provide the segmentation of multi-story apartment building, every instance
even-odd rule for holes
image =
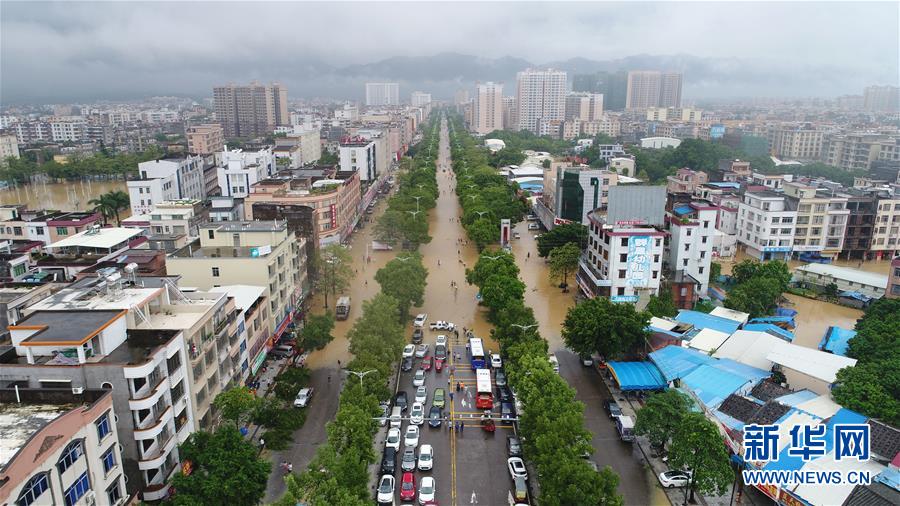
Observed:
[[[793,244],[794,230],[797,214],[796,208],[791,209],[786,200],[784,194],[768,190],[747,190],[738,206],[737,225],[738,242],[744,245],[748,255],[759,260],[768,260],[777,259],[786,260],[790,258]]]
[[[865,110],[875,112],[897,112],[900,104],[900,89],[896,86],[869,86],[864,89],[863,106]]]
[[[517,104],[516,108],[518,120],[517,130],[527,130],[539,135],[541,123],[547,124],[553,121],[563,121],[565,113],[565,101],[567,76],[566,72],[551,69],[543,70],[528,69],[517,74]]]
[[[506,96],[502,98],[502,125],[504,129],[512,129],[516,128],[518,124],[517,101],[516,97],[510,96]]]
[[[876,212],[871,249],[876,259],[892,258],[900,253],[900,185],[890,185],[890,190],[883,193],[876,203]]]
[[[696,282],[697,286],[696,296],[706,297],[709,282],[710,264],[712,260],[718,211],[718,207],[709,202],[694,200],[688,203],[674,203],[671,210],[666,217],[666,226],[669,233],[665,241],[665,264],[673,278],[688,276]]]
[[[122,447],[122,464],[129,493],[139,493],[144,501],[160,500],[168,495],[168,481],[179,468],[178,446],[196,429],[210,429],[215,420],[210,405],[216,395],[239,377],[240,367],[230,359],[240,350],[233,302],[224,295],[193,291],[184,293],[168,278],[130,279],[128,273],[114,272],[106,276],[86,278],[28,308],[28,316],[10,327],[12,345],[0,358],[4,363],[0,377],[5,383],[16,382],[21,386],[66,388],[75,391],[87,388],[100,388],[112,391],[114,416],[109,420],[116,425]]]
[[[349,237],[359,218],[361,199],[359,171],[346,172],[340,171],[330,178],[316,180],[295,178],[291,179],[271,179],[262,181],[252,186],[250,194],[245,200],[244,209],[246,219],[287,220],[292,231],[305,238],[313,246],[340,242]]]
[[[289,164],[291,168],[297,168],[315,163],[321,158],[321,142],[319,130],[315,129],[303,130],[302,127],[293,127],[292,131],[287,133],[285,137],[277,137],[275,140],[275,150],[277,151],[281,148],[289,148],[287,152],[290,153]]]
[[[306,240],[289,230],[287,221],[243,221],[210,223],[200,227],[200,238],[186,247],[171,254],[167,260],[168,273],[181,275],[183,283],[203,289],[228,285],[242,285],[263,286],[269,303],[268,311],[276,323],[272,343],[278,342],[307,291],[307,269]]]
[[[784,184],[784,194],[788,208],[796,211],[796,216],[792,252],[817,252],[823,256],[835,258],[842,248],[849,212],[847,208],[847,198],[836,195],[830,190],[794,182]]]
[[[386,149],[383,137],[379,136],[375,138],[358,136],[354,137],[347,137],[341,140],[339,151],[340,161],[340,170],[346,172],[358,172],[360,181],[368,182],[377,180],[387,169],[383,162],[379,165],[378,160],[384,157]]]
[[[2,163],[8,158],[19,158],[20,155],[18,147],[18,140],[15,134],[7,133],[0,133],[0,163]]]
[[[147,230],[151,247],[156,242],[162,242],[163,250],[172,251],[184,245],[198,235],[198,226],[202,223],[208,221],[209,211],[203,201],[188,199],[173,201],[166,201],[155,204],[152,210],[143,217],[147,219]]]
[[[51,127],[49,122],[38,120],[32,121],[20,121],[14,124],[15,133],[18,145],[24,145],[41,142],[53,142],[53,136],[51,131]]]
[[[666,188],[668,193],[683,193],[694,194],[699,186],[708,182],[708,176],[706,172],[693,170],[685,167],[677,170],[675,175],[667,176],[667,184]]]
[[[900,298],[900,257],[895,257],[891,262],[888,282],[885,293],[885,298]]]
[[[682,102],[682,88],[683,74],[675,72],[662,72],[660,76],[660,92],[658,106],[662,107],[681,108]]]
[[[473,120],[471,126],[471,130],[477,134],[484,135],[496,130],[501,130],[506,126],[503,122],[503,83],[486,82],[476,84],[473,102]]]
[[[120,439],[114,419],[112,391],[98,388],[76,390],[48,388],[5,388],[0,391],[0,401],[3,405],[0,421],[3,427],[3,454],[0,460],[2,467],[0,474],[0,503],[22,505],[63,504],[101,504],[113,506],[124,504],[127,497]]]
[[[58,118],[51,118],[49,121],[52,138],[54,142],[79,142],[86,139],[86,128],[87,122],[86,118],[80,117],[60,117]]]
[[[767,130],[767,136],[770,152],[773,156],[784,159],[815,160],[821,156],[825,132],[811,125],[792,125],[781,124],[777,125],[770,125]]]
[[[627,87],[625,103],[625,108],[641,110],[653,107],[672,108],[680,108],[683,76],[679,73],[673,72],[647,71],[629,71],[627,78]]]
[[[900,136],[872,133],[853,133],[828,136],[823,144],[822,159],[824,163],[850,170],[857,170],[868,171],[876,160],[900,161],[900,150],[896,149],[900,141]]]
[[[131,247],[136,247],[147,241],[143,230],[131,228],[114,227],[102,228],[96,223],[84,231],[64,238],[50,244],[45,250],[50,254],[36,261],[36,267],[59,282],[69,281],[82,271],[97,263],[113,259]]]
[[[601,134],[616,138],[621,135],[621,124],[618,116],[604,114],[601,119],[594,121],[586,121],[580,123],[581,132],[583,135],[594,136]]]
[[[128,180],[126,184],[128,190],[132,212],[139,214],[145,214],[150,211],[155,203],[183,199],[193,199],[202,200],[206,198],[206,186],[204,176],[204,160],[202,156],[189,156],[182,158],[169,158],[143,162],[138,165],[138,177]]]
[[[251,187],[259,181],[272,176],[276,170],[276,160],[272,149],[267,147],[256,151],[245,151],[241,149],[228,150],[221,153],[221,164],[216,170],[221,196],[237,198],[244,198],[249,195]]]
[[[190,126],[186,129],[186,134],[188,145],[188,152],[191,154],[208,155],[224,151],[225,147],[224,131],[221,125],[217,124],[202,124]]]
[[[603,117],[603,94],[580,92],[573,92],[566,95],[565,120],[595,121],[601,121]]]
[[[431,94],[419,91],[413,91],[410,98],[410,103],[412,107],[423,107],[432,102],[432,98]]]
[[[662,265],[666,232],[662,231],[665,201],[665,191],[663,187],[618,186],[610,188],[610,201],[607,210],[599,209],[588,213],[589,235],[587,247],[580,261],[576,280],[582,293],[588,297],[607,297],[616,302],[637,302],[657,293],[663,276]]]
[[[217,122],[223,127],[226,138],[241,137],[256,137],[270,135],[278,125],[290,125],[287,106],[287,88],[278,83],[264,85],[256,82],[246,86],[232,84],[214,87],[213,92],[214,105]]]
[[[875,215],[877,192],[872,189],[855,187],[842,190],[838,195],[847,198],[847,208],[849,212],[842,250],[839,256],[846,259],[864,259],[869,256],[875,224]]]
[[[399,83],[377,82],[379,83],[365,83],[365,102],[366,106],[396,106],[400,105],[399,94]]]
[[[588,224],[588,214],[594,210],[607,208],[609,188],[618,184],[618,174],[609,170],[584,167],[560,167],[548,170],[557,172],[552,180],[556,183],[551,194],[554,200],[548,207],[555,210],[555,217],[570,222]]]

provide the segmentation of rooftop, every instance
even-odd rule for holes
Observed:
[[[265,291],[265,287],[250,285],[226,285],[211,288],[210,292],[219,293],[226,293],[230,296],[234,297],[235,301],[235,306],[240,309],[245,311],[251,307],[259,298],[264,296]]]
[[[228,222],[217,222],[207,223],[200,225],[200,229],[207,230],[211,229],[222,232],[239,232],[243,231],[260,232],[266,232],[286,230],[287,226],[287,221],[250,221]]]
[[[98,230],[87,230],[61,240],[49,245],[49,248],[55,249],[72,247],[93,248],[109,249],[142,234],[142,230],[134,228],[126,228],[112,227],[110,228],[101,228]]]
[[[0,468],[4,468],[30,440],[41,429],[60,416],[80,406],[93,403],[110,392],[106,390],[92,389],[85,390],[80,394],[73,394],[71,389],[27,389],[19,388],[18,392],[12,389],[0,389]]]
[[[772,362],[797,371],[829,383],[834,383],[837,372],[842,368],[855,365],[857,360],[817,350],[789,344],[781,341],[767,354],[766,359]]]
[[[888,276],[881,274],[869,272],[851,268],[828,264],[811,263],[799,267],[795,270],[828,276],[852,282],[857,282],[869,286],[884,288],[887,286]]]
[[[29,346],[80,345],[85,343],[119,318],[125,315],[127,311],[113,310],[69,310],[65,311],[36,311],[16,324],[9,326],[9,330],[33,330],[37,331],[22,341],[21,345]]]
[[[114,350],[102,358],[99,362],[117,364],[134,365],[143,363],[154,354],[156,349],[167,344],[172,338],[179,334],[180,330],[174,329],[128,329],[126,340]]]

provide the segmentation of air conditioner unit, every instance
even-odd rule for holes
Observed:
[[[72,393],[76,395],[79,395],[83,393],[84,392],[84,388],[82,387],[73,387],[72,389]]]

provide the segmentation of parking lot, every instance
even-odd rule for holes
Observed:
[[[482,429],[483,410],[475,408],[476,376],[470,365],[465,345],[466,339],[450,333],[448,337],[447,362],[439,373],[433,365],[424,374],[428,397],[424,404],[426,416],[421,426],[418,447],[428,443],[434,450],[434,464],[430,471],[413,471],[417,490],[423,475],[435,478],[436,501],[441,505],[464,504],[509,504],[514,484],[507,469],[507,436],[514,436],[514,431],[512,422],[499,420],[499,405],[492,373],[492,386],[495,392],[492,413],[496,420],[494,433]],[[432,405],[434,390],[441,387],[445,392],[444,422],[440,428],[429,427],[427,415]],[[423,359],[414,358],[412,370],[400,373],[399,389],[406,392],[411,407],[415,398],[416,388],[413,384],[414,373],[421,368]],[[401,440],[396,473],[395,502],[401,504],[400,489],[401,475],[400,460],[404,447]],[[433,358],[437,336],[446,332],[430,331],[426,328],[424,340],[429,346],[428,354]],[[410,408],[405,412],[401,427],[402,435],[410,424],[409,415]],[[452,429],[458,424],[462,424],[462,429]],[[382,429],[388,431],[389,423]],[[458,383],[463,386],[457,391]]]

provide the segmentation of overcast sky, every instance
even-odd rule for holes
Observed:
[[[860,92],[863,86],[874,83],[897,84],[900,11],[897,2],[707,3],[646,2],[612,3],[461,3],[169,2],[2,2],[0,6],[0,103],[31,101],[136,97],[151,94],[211,95],[211,86],[225,81],[282,80],[288,84],[291,96],[320,95],[331,86],[339,95],[363,88],[341,71],[348,65],[372,63],[396,56],[429,56],[447,51],[485,58],[514,57],[538,64],[578,57],[594,60],[614,60],[634,55],[689,55],[709,60],[710,75],[685,75],[685,96],[829,96]],[[383,75],[423,87],[433,78]],[[721,77],[734,72],[733,80]]]

